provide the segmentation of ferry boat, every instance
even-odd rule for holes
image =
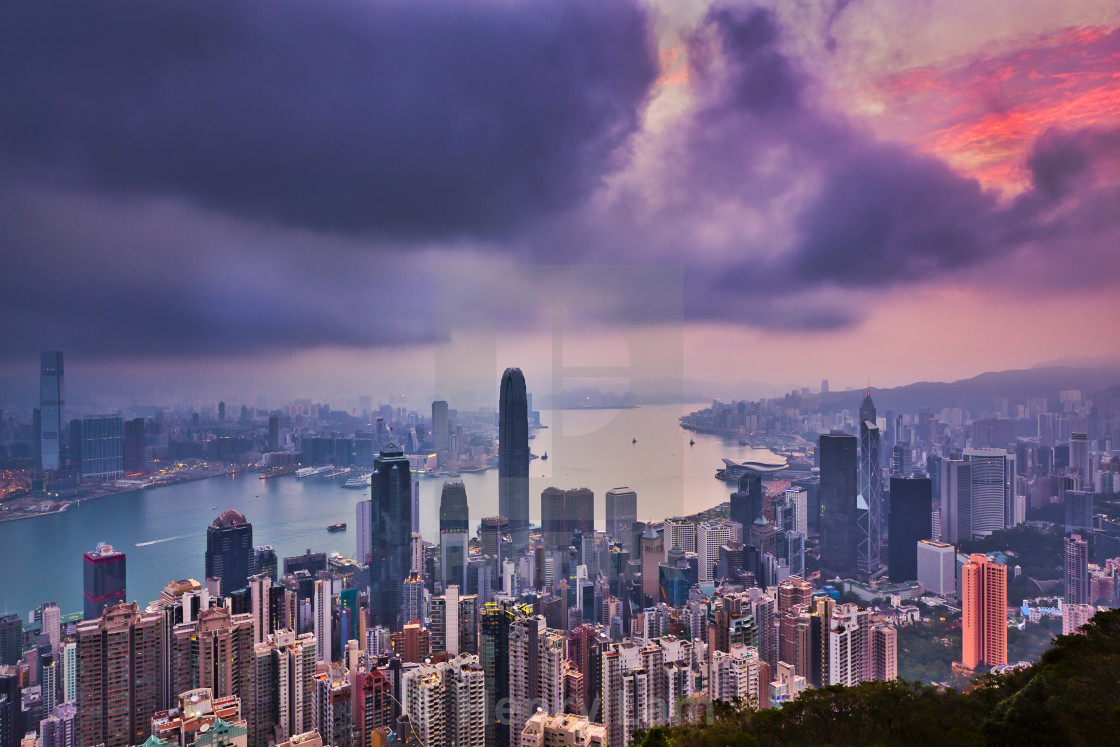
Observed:
[[[296,470],[295,475],[297,479],[302,479],[313,476],[320,475],[335,469],[336,468],[330,465],[325,466],[311,467],[307,467]]]
[[[343,523],[338,523],[328,526],[328,532],[335,532],[342,531],[346,530],[347,525],[344,521]]]
[[[352,489],[363,489],[370,486],[370,479],[368,475],[358,475],[350,477],[344,484],[342,487]]]

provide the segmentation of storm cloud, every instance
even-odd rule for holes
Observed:
[[[646,11],[630,0],[565,0],[450,2],[415,0],[312,2],[263,0],[162,3],[127,0],[106,5],[82,2],[14,3],[0,13],[0,161],[9,175],[94,191],[173,196],[222,213],[326,232],[371,233],[414,239],[495,236],[581,202],[620,161],[620,147],[635,130],[657,68]]]
[[[797,32],[770,10],[747,3],[718,2],[675,40],[689,61],[679,109],[650,123],[647,114],[659,95],[654,22],[638,0],[290,2],[44,3],[9,5],[0,14],[0,246],[8,285],[0,300],[0,335],[13,355],[57,347],[94,356],[232,356],[333,347],[375,349],[432,344],[432,272],[457,264],[496,266],[493,283],[517,284],[531,297],[540,265],[683,265],[685,324],[718,323],[791,333],[848,331],[877,310],[878,293],[940,283],[1008,292],[1115,284],[1120,272],[1120,132],[1113,121],[1092,129],[1055,127],[1037,140],[1025,160],[1026,190],[1007,197],[911,142],[885,140],[838,105],[789,41]],[[622,282],[595,288],[584,273],[571,298],[581,309],[638,325],[677,321]],[[491,285],[464,283],[454,301],[464,310]],[[846,11],[842,2],[830,17],[827,49],[846,43],[832,22]]]

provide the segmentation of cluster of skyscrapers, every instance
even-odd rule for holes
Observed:
[[[59,745],[340,745],[625,745],[634,731],[701,718],[717,700],[760,709],[792,699],[807,688],[894,678],[899,670],[895,614],[840,601],[841,590],[862,598],[926,592],[961,602],[963,670],[1007,664],[1007,567],[982,554],[962,556],[956,545],[1023,522],[1026,508],[1015,452],[993,446],[991,434],[962,448],[915,454],[894,420],[886,447],[870,391],[860,404],[856,431],[821,434],[816,448],[820,472],[787,479],[744,466],[724,511],[640,523],[637,491],[619,486],[604,492],[605,531],[596,530],[596,494],[584,486],[551,486],[540,492],[540,531],[530,526],[528,393],[522,371],[511,367],[500,377],[498,423],[498,514],[471,521],[466,484],[457,478],[445,481],[440,494],[438,539],[420,537],[416,478],[407,452],[386,435],[371,458],[370,499],[357,502],[356,561],[328,557],[318,552],[279,560],[270,546],[255,546],[250,521],[231,508],[208,527],[204,581],[174,580],[147,607],[126,601],[124,553],[103,545],[84,556],[85,619],[65,622],[51,604],[38,611],[39,632],[28,640],[18,619],[0,626],[0,747],[13,746],[32,723],[44,747]],[[1088,564],[1088,544],[1076,533],[1064,541],[1068,624],[1086,621],[1103,583]],[[431,435],[440,468],[460,458],[463,443],[446,400],[432,404]],[[43,414],[63,406],[61,354],[43,362]],[[737,428],[760,417],[746,407],[720,408],[694,419],[696,427]],[[1092,498],[1079,502],[1078,482],[1065,493],[1068,529],[1092,530]],[[810,582],[813,561],[821,568],[819,583]],[[270,419],[269,447],[279,438]],[[96,441],[100,424],[83,432]]]

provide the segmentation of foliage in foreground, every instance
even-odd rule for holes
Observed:
[[[1092,745],[1114,743],[1120,731],[1120,609],[1097,614],[1080,635],[1060,636],[1036,665],[1004,676],[984,676],[969,694],[904,681],[870,682],[850,688],[836,686],[806,692],[795,701],[779,708],[754,712],[737,710],[717,702],[712,724],[659,728],[635,735],[634,744],[643,747],[698,747],[772,745],[1004,745],[1037,744]]]

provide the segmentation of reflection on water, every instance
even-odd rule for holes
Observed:
[[[99,499],[67,512],[0,525],[0,612],[26,612],[44,601],[56,601],[65,612],[81,610],[82,554],[103,540],[126,552],[128,598],[144,603],[157,598],[169,579],[204,578],[205,530],[218,509],[233,508],[245,514],[254,527],[254,544],[272,544],[281,558],[311,550],[355,555],[355,503],[369,498],[369,491],[344,489],[340,480],[278,478],[261,481],[256,474],[245,473]],[[744,459],[752,451],[733,440],[683,431],[676,422],[679,415],[691,408],[655,406],[621,410],[542,411],[542,422],[552,427],[541,429],[531,443],[531,452],[550,456],[530,462],[530,517],[539,523],[541,490],[552,485],[564,488],[587,487],[595,491],[597,527],[604,527],[604,493],[612,487],[631,486],[639,495],[639,519],[656,521],[669,516],[693,513],[727,500],[731,488],[713,477],[723,458]],[[497,471],[462,474],[468,495],[472,525],[497,512]],[[430,540],[438,537],[438,499],[443,480],[421,477],[421,533]],[[347,531],[328,533],[327,526],[340,522],[349,523]]]

